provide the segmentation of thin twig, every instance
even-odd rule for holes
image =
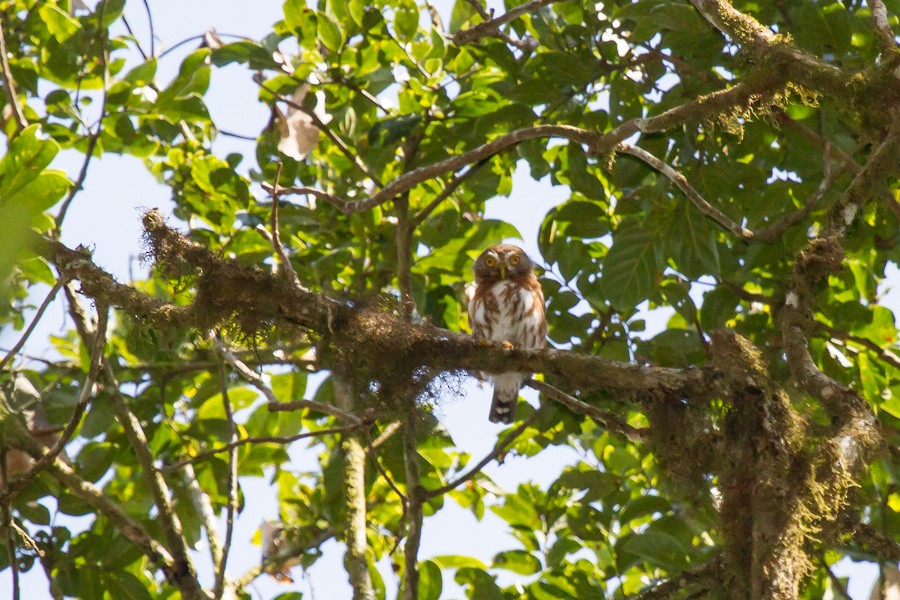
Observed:
[[[148,56],[144,51],[135,33],[126,17],[122,14],[122,21],[126,29],[126,30],[133,40],[136,48],[139,53],[144,61],[147,61]]]
[[[31,322],[18,341],[9,351],[0,362],[0,370],[2,370],[6,365],[22,348],[31,334],[34,330],[48,307],[64,284],[65,279],[60,276],[36,312]]]
[[[467,3],[481,16],[484,21],[488,21],[493,19],[493,14],[486,9],[486,8],[482,6],[480,0],[466,0]]]
[[[403,318],[409,322],[415,312],[416,307],[412,292],[412,234],[414,230],[410,228],[409,219],[409,196],[408,192],[399,196],[394,203],[395,214],[397,221],[395,232],[395,245],[397,254],[396,265],[397,286]]]
[[[264,182],[261,187],[267,192],[271,194],[312,195],[316,198],[324,200],[333,205],[339,210],[343,212],[346,205],[347,201],[339,197],[324,191],[318,189],[301,186],[291,187],[281,187],[275,188],[268,183]]]
[[[838,340],[852,342],[863,347],[872,352],[878,355],[880,359],[894,367],[900,368],[900,356],[899,356],[887,348],[883,348],[878,344],[868,339],[850,334],[817,321],[815,323],[816,328],[824,330],[829,336]]]
[[[204,40],[205,33],[199,35],[191,36],[178,42],[160,53],[158,59],[161,59],[181,47],[192,42]],[[233,34],[216,32],[216,35],[221,38],[230,38],[238,40],[244,40],[253,42],[257,42],[254,39],[245,35]]]
[[[520,129],[504,135],[469,151],[404,173],[392,181],[379,191],[365,199],[342,202],[334,196],[326,197],[324,192],[316,192],[317,197],[321,197],[336,205],[345,214],[352,214],[365,211],[391,200],[421,183],[443,174],[456,171],[470,164],[474,164],[528,140],[542,138],[559,137],[586,144],[592,148],[599,148],[603,140],[617,140],[620,135],[627,137],[637,130],[637,121],[633,121],[628,129],[617,129],[605,135],[583,129],[566,125],[540,125]],[[297,192],[284,188],[280,193],[313,193],[307,188],[302,188]]]
[[[172,464],[162,466],[157,469],[164,473],[176,471],[190,465],[202,462],[218,454],[230,451],[248,444],[277,444],[283,446],[304,439],[351,432],[360,429],[361,425],[350,425],[346,426],[324,429],[295,434],[291,436],[267,436],[240,438],[224,445],[204,452]]]
[[[2,67],[2,75],[4,88],[9,100],[10,107],[12,108],[13,117],[17,126],[17,130],[21,130],[27,127],[28,123],[26,119],[18,98],[14,80],[10,68],[4,30],[4,24],[2,18],[0,18],[0,67]]]
[[[394,421],[387,425],[379,436],[370,442],[370,446],[377,449],[380,446],[398,431],[402,426],[401,421]]]
[[[27,546],[33,550],[38,557],[44,557],[45,553],[33,538],[13,520],[11,524],[13,529]]]
[[[265,384],[261,377],[234,355],[219,338],[215,338],[213,343],[216,350],[224,359],[240,376],[263,394],[268,402],[268,407],[271,412],[279,412],[290,411],[307,408],[333,416],[353,425],[358,425],[362,423],[361,419],[334,406],[309,400],[296,400],[289,402],[281,402],[277,397],[271,387]]]
[[[267,399],[271,403],[278,403],[279,401],[273,390],[263,382],[262,378],[239,359],[228,349],[222,340],[217,337],[213,340],[214,348],[219,354],[241,377],[260,391]]]
[[[832,171],[830,164],[830,144],[826,141],[823,153],[824,167],[823,178],[815,192],[807,198],[802,208],[783,215],[769,226],[757,230],[753,233],[756,237],[765,241],[774,241],[781,238],[785,231],[792,226],[800,222],[807,217],[821,200],[842,172],[839,168]]]
[[[278,191],[281,172],[283,167],[283,163],[279,161],[277,164],[274,184],[272,188],[272,206],[270,216],[270,224],[272,239],[272,244],[278,256],[289,282],[294,289],[301,291],[305,291],[304,286],[300,283],[299,279],[281,242],[279,230],[279,195]]]
[[[224,136],[242,140],[256,142],[259,138],[259,136],[252,136],[221,129],[217,129],[217,133]]]
[[[225,591],[226,575],[226,568],[233,537],[234,525],[234,517],[237,509],[238,497],[238,480],[237,447],[232,444],[238,440],[232,407],[228,393],[228,385],[224,359],[220,359],[219,372],[219,380],[226,419],[226,432],[229,442],[227,484],[228,492],[226,510],[226,527],[224,543],[219,559],[215,565],[214,600],[221,600]]]
[[[406,509],[407,497],[399,488],[384,468],[380,463],[375,447],[372,440],[367,431],[363,430],[363,434],[366,440],[366,448],[367,454],[371,459],[376,469],[384,479],[391,490],[397,495],[404,507],[404,512]]]
[[[829,158],[840,161],[849,172],[856,175],[863,167],[858,163],[836,143],[832,143],[820,133],[790,117],[782,108],[777,106],[773,108],[773,114],[777,119],[780,124],[785,125],[794,130],[807,140],[816,144],[827,150]]]
[[[111,404],[118,421],[122,426],[137,459],[146,483],[149,488],[157,510],[157,520],[164,535],[178,572],[182,575],[179,580],[180,591],[186,598],[197,599],[205,596],[198,582],[178,515],[175,511],[169,488],[163,476],[154,466],[154,458],[145,433],[138,419],[130,409],[120,391],[120,387],[110,363],[104,361],[105,373],[111,397]]]
[[[150,55],[151,57],[155,56],[155,34],[154,23],[152,14],[150,6],[148,0],[143,0],[148,20],[150,36]]]
[[[98,309],[98,323],[94,333],[90,361],[87,375],[71,417],[52,448],[36,460],[34,464],[20,477],[10,483],[0,496],[0,503],[10,500],[20,493],[39,473],[51,466],[62,452],[80,424],[83,415],[93,395],[95,384],[98,378],[103,350],[105,344],[109,310],[108,306],[100,305]]]
[[[109,523],[140,549],[156,567],[161,568],[169,582],[175,586],[182,587],[181,580],[186,576],[186,572],[180,570],[168,550],[148,533],[142,524],[132,517],[120,506],[93,484],[83,479],[64,461],[57,457],[47,471],[51,475],[74,496],[86,503],[108,519]],[[13,432],[16,444],[35,459],[40,459],[44,454],[44,449],[39,442],[25,432]]]
[[[597,421],[611,432],[620,434],[634,442],[646,442],[649,438],[649,433],[646,429],[636,428],[628,424],[625,420],[611,412],[604,411],[575,398],[544,382],[531,378],[525,385],[540,392],[564,406],[574,413],[585,415],[590,417]]]
[[[455,175],[437,197],[430,203],[414,215],[410,220],[410,226],[413,231],[417,228],[437,209],[440,204],[454,193],[458,189],[461,184],[488,163],[487,158],[472,165],[463,173],[459,175]]]
[[[845,600],[853,600],[844,584],[837,576],[825,560],[824,554],[820,558],[822,564],[832,585],[833,591],[837,592],[837,595]]]
[[[319,412],[335,417],[353,426],[358,426],[367,422],[367,421],[334,406],[306,399],[286,402],[267,403],[267,407],[270,412],[289,412],[306,408],[312,411]]]
[[[270,554],[259,564],[252,567],[242,576],[234,582],[234,587],[236,591],[240,591],[260,575],[268,571],[271,567],[280,565],[292,559],[295,559],[310,550],[316,549],[331,538],[335,536],[335,532],[330,529],[324,529],[312,538],[308,543],[301,547],[294,547],[289,545],[275,553]]]
[[[534,11],[559,0],[534,0],[518,6],[497,17],[485,21],[467,29],[458,31],[451,39],[454,44],[461,45],[473,42],[483,37],[493,35],[501,25],[513,20],[524,14]]]
[[[384,187],[379,179],[368,167],[357,154],[352,151],[343,140],[336,135],[320,118],[316,113],[303,105],[279,94],[270,88],[264,82],[260,81],[256,83],[281,101],[310,117],[317,128],[324,133],[355,166],[379,188]]]
[[[491,452],[486,455],[481,461],[472,468],[452,481],[438,488],[430,490],[426,490],[426,498],[433,498],[441,496],[453,490],[460,485],[470,480],[483,470],[484,467],[504,453],[515,440],[520,435],[543,415],[548,405],[543,405],[536,410],[525,420],[502,439],[497,442]]]
[[[632,155],[641,160],[671,180],[688,198],[702,214],[714,220],[724,228],[745,240],[753,239],[754,233],[736,223],[726,215],[703,198],[690,184],[684,176],[669,165],[641,148],[625,143],[621,143],[616,147],[617,151]]]
[[[222,553],[222,545],[217,532],[216,523],[217,519],[208,494],[202,489],[197,481],[196,474],[192,464],[186,462],[183,466],[182,478],[191,495],[192,503],[206,532],[212,562],[214,566],[220,562]],[[160,472],[165,472],[165,468],[160,468]]]
[[[66,197],[63,201],[55,220],[55,235],[59,236],[59,231],[74,198],[81,190],[88,174],[88,169],[94,154],[100,136],[103,130],[103,121],[106,115],[108,90],[110,74],[109,69],[109,60],[106,35],[101,33],[100,40],[101,47],[100,54],[104,74],[103,83],[102,98],[99,117],[96,126],[96,130],[90,134],[79,174],[77,178],[70,188]],[[98,26],[101,32],[106,30],[101,27],[107,2],[101,2],[98,14]]]

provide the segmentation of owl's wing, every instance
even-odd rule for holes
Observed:
[[[468,306],[469,325],[473,336],[477,338],[484,339],[485,335],[484,327],[485,323],[485,303],[483,297],[476,288],[469,301]]]

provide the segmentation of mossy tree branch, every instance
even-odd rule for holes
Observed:
[[[633,364],[569,351],[508,349],[476,343],[469,335],[452,332],[426,324],[408,324],[387,313],[371,311],[312,291],[299,291],[268,273],[220,258],[166,226],[158,212],[152,211],[144,218],[149,240],[161,270],[178,268],[185,274],[198,274],[198,297],[192,305],[182,306],[170,304],[121,283],[95,264],[85,250],[73,250],[56,241],[44,240],[39,251],[45,258],[81,282],[81,292],[95,300],[125,309],[137,318],[166,328],[195,328],[205,330],[241,315],[261,320],[299,325],[320,336],[319,363],[324,367],[355,358],[355,351],[378,357],[380,366],[390,362],[401,368],[428,367],[437,371],[466,370],[492,372],[519,370],[563,376],[577,389],[604,389],[636,398],[695,397],[697,390],[708,389],[715,374],[702,369],[676,369]]]
[[[345,503],[344,507],[346,530],[340,537],[346,546],[345,563],[353,593],[353,600],[374,600],[374,593],[368,567],[365,480],[365,466],[366,456],[365,447],[357,434],[349,433],[344,436],[341,447],[343,452],[344,468]],[[336,403],[343,411],[352,412],[355,408],[353,390],[350,384],[336,374],[332,378]]]

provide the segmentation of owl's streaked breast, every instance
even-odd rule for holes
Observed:
[[[496,341],[507,341],[519,347],[543,347],[544,343],[543,334],[544,308],[540,289],[532,290],[511,280],[502,280],[489,287],[485,286],[476,291],[471,317],[473,332],[476,336]]]

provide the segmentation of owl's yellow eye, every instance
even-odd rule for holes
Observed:
[[[519,255],[512,255],[509,260],[509,264],[513,266],[517,266],[521,261],[521,259]]]
[[[485,266],[489,268],[493,268],[496,264],[496,259],[493,257],[487,257],[485,260]]]

